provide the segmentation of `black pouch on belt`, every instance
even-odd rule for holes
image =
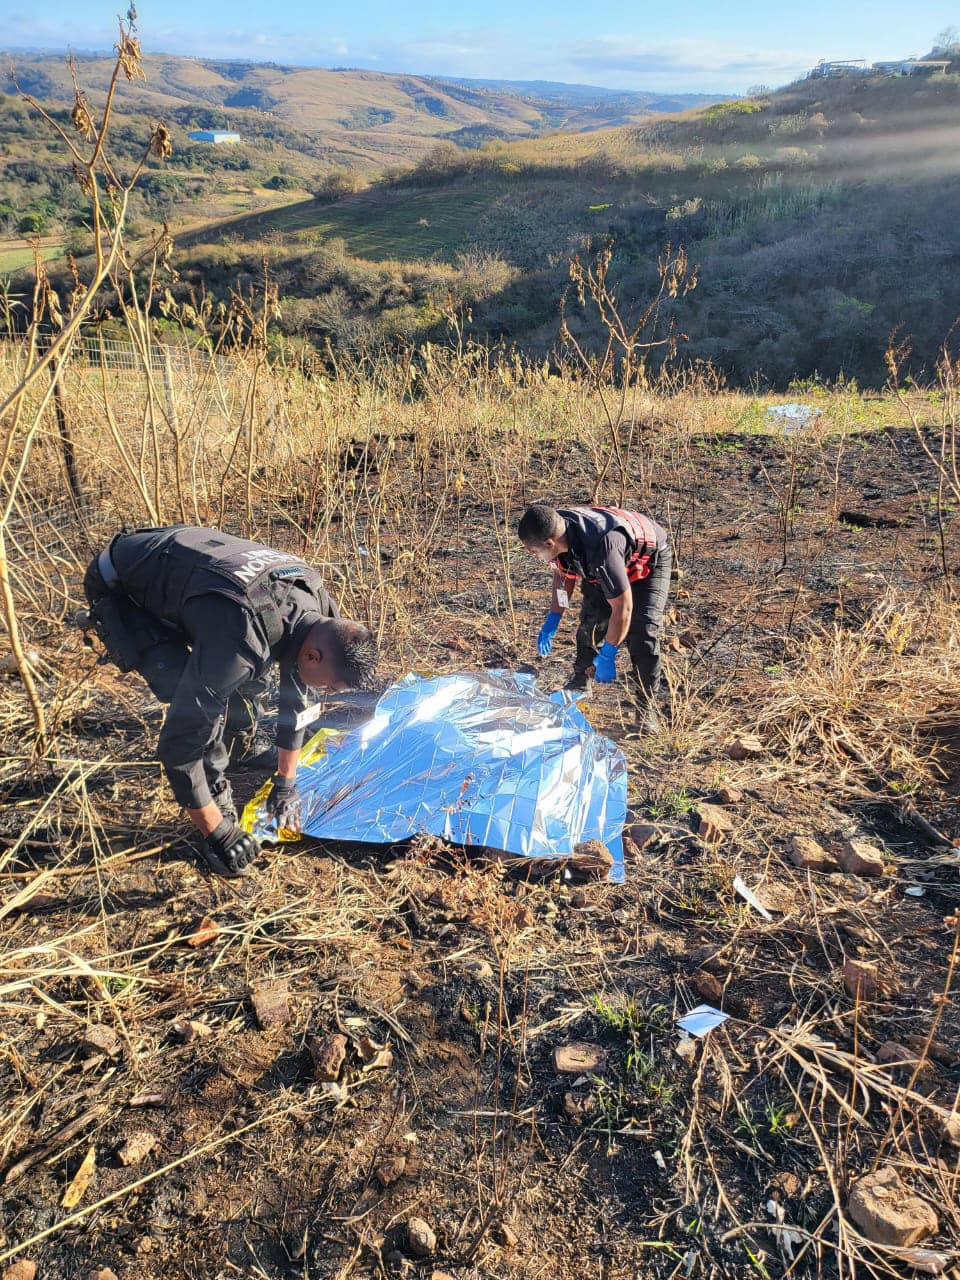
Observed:
[[[129,672],[137,667],[140,657],[140,647],[138,639],[127,615],[130,606],[125,607],[126,601],[116,594],[110,593],[100,597],[91,605],[90,615],[109,658],[123,672]]]

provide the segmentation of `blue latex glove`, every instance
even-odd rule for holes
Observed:
[[[561,612],[551,611],[547,615],[543,625],[538,635],[537,644],[538,652],[541,657],[547,657],[551,653],[553,638],[559,626],[562,616]]]
[[[617,646],[604,642],[594,663],[594,680],[600,684],[613,683],[616,679],[616,664]]]

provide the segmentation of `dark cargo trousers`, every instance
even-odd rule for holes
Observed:
[[[653,699],[659,691],[662,676],[660,639],[664,612],[669,592],[673,559],[672,549],[667,546],[656,551],[650,561],[650,572],[647,577],[632,584],[633,612],[625,643],[631,657],[633,676],[640,694],[646,699]],[[599,586],[584,579],[581,583],[582,594],[580,620],[576,638],[575,680],[581,681],[585,679],[588,668],[592,666],[605,636],[611,613],[610,605]]]
[[[84,591],[109,657],[122,671],[137,670],[160,703],[168,704],[172,701],[190,656],[190,641],[184,633],[165,624],[140,607],[119,589],[111,590],[105,585],[96,556],[89,565],[84,578]],[[226,715],[215,724],[203,755],[204,772],[214,799],[226,786],[224,775],[229,764],[232,745],[252,732],[267,708],[267,680],[253,680],[229,698]],[[102,613],[97,607],[102,601],[107,605]]]

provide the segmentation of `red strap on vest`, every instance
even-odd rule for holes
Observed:
[[[628,581],[635,582],[645,579],[650,573],[650,560],[657,546],[657,537],[655,528],[652,522],[642,514],[617,508],[597,508],[612,515],[626,524],[636,544],[635,549],[626,563],[626,568]]]

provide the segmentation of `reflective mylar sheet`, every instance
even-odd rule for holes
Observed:
[[[400,841],[419,833],[432,834],[452,843],[483,847],[535,858],[567,858],[579,842],[595,838],[606,844],[615,859],[611,879],[623,879],[622,832],[626,814],[626,762],[619,748],[593,730],[568,693],[542,694],[536,690],[533,677],[505,671],[424,677],[408,675],[384,692],[370,721],[342,735],[327,736],[321,750],[305,751],[298,772],[298,785],[304,800],[303,832],[314,837],[378,843]],[[255,835],[276,839],[259,815],[250,814]]]

